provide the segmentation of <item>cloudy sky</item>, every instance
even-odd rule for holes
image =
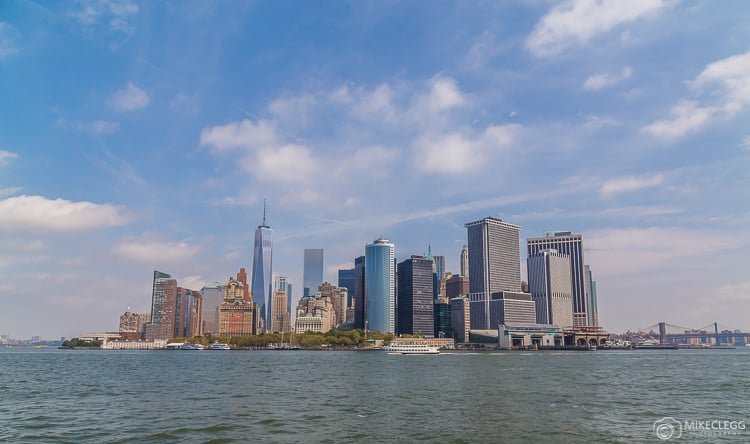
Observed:
[[[447,270],[457,270],[460,249],[466,242],[465,222],[491,215],[522,226],[522,243],[549,230],[567,230],[584,234],[585,257],[598,281],[600,320],[611,332],[646,327],[660,321],[697,328],[717,320],[721,326],[750,329],[750,51],[750,4],[744,1],[639,1],[373,2],[154,2],[112,1],[44,2],[13,0],[0,3],[0,333],[19,338],[73,336],[85,331],[115,330],[122,311],[149,311],[152,270],[170,272],[183,286],[197,289],[209,281],[224,281],[240,267],[251,268],[253,230],[261,221],[264,196],[268,201],[268,223],[274,228],[274,274],[285,274],[301,290],[303,248],[325,248],[326,277],[335,282],[336,269],[351,266],[366,244],[381,235],[395,243],[399,260],[428,250],[447,257]]]

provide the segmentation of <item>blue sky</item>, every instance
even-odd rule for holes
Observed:
[[[149,311],[152,270],[170,272],[185,287],[198,288],[207,281],[226,281],[241,265],[250,270],[253,229],[261,222],[263,197],[268,198],[268,221],[274,230],[274,275],[285,274],[301,289],[303,248],[325,248],[326,278],[335,282],[336,269],[348,266],[380,234],[394,242],[398,259],[427,251],[446,256],[446,269],[457,271],[460,248],[467,241],[463,223],[491,215],[522,226],[522,240],[556,229],[583,233],[586,260],[598,282],[600,321],[613,332],[648,326],[660,320],[696,328],[717,320],[721,326],[749,329],[750,281],[747,265],[750,242],[750,8],[747,2],[672,1],[456,2],[147,2],[121,1],[37,2],[20,0],[0,3],[0,333],[15,337],[76,335],[85,331],[114,330],[124,309]]]

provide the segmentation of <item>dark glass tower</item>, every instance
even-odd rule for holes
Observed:
[[[416,334],[428,336],[434,335],[433,290],[433,282],[432,261],[422,256],[414,256],[398,264],[398,317],[398,334]]]

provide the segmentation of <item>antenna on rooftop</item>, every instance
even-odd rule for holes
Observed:
[[[266,226],[266,200],[264,197],[263,202],[263,226]]]

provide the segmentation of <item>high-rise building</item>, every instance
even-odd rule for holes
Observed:
[[[291,327],[290,316],[287,309],[287,296],[284,290],[275,290],[273,298],[273,310],[274,316],[272,320],[270,331],[275,332],[287,333],[291,332]]]
[[[347,306],[352,308],[353,304],[353,300],[355,292],[355,269],[354,268],[350,269],[342,269],[338,270],[338,287],[342,287],[347,288],[348,293],[348,297]]]
[[[324,249],[305,249],[304,252],[303,287],[303,297],[307,297],[315,293],[316,289],[323,283],[323,275],[324,253]]]
[[[573,327],[572,296],[572,289],[570,267],[570,259],[568,255],[560,254],[555,250],[547,249],[527,257],[528,284],[536,309],[536,323],[541,324],[551,324],[566,328]]]
[[[176,287],[174,326],[174,337],[190,337],[202,335],[201,329],[202,325],[202,298],[200,292],[194,291],[180,287]]]
[[[289,278],[286,276],[276,276],[274,284],[274,291],[284,291],[287,296],[287,313],[291,314],[291,296],[292,284],[289,283]]]
[[[446,282],[446,296],[448,300],[463,295],[469,295],[469,277],[462,275],[452,275]]]
[[[329,298],[333,307],[333,321],[332,328],[334,328],[340,324],[346,322],[346,315],[348,295],[346,287],[337,287],[327,282],[324,282],[318,287],[317,292],[314,296],[318,298],[324,297]]]
[[[451,325],[454,335],[454,339],[458,342],[466,342],[469,340],[470,322],[470,299],[466,296],[460,296],[450,300],[451,310]]]
[[[365,247],[365,276],[366,322],[370,330],[386,333],[396,333],[396,298],[395,281],[396,277],[395,268],[395,246],[386,239],[380,238]]]
[[[266,224],[265,205],[264,201],[264,210],[263,223],[256,228],[255,235],[253,257],[252,279],[251,284],[252,300],[257,304],[258,316],[262,321],[263,325],[262,330],[265,331],[270,327],[270,322],[272,318],[272,303],[271,299],[272,291],[272,229]]]
[[[295,333],[314,332],[326,333],[336,326],[336,316],[332,300],[330,296],[319,293],[315,295],[301,298],[298,303],[296,311],[295,329]]]
[[[460,275],[468,277],[469,273],[469,254],[468,249],[465,244],[461,251],[460,256]]]
[[[122,338],[129,340],[140,340],[144,325],[150,321],[150,314],[144,314],[132,313],[132,312],[129,306],[127,310],[123,315],[120,316],[119,329],[118,331]]]
[[[398,334],[415,334],[429,336],[434,335],[433,288],[433,262],[423,256],[411,256],[411,258],[403,261],[397,265],[398,301],[397,330]]]
[[[520,292],[520,267],[519,234],[521,227],[492,217],[486,217],[482,219],[464,224],[468,233],[470,299],[472,303],[472,328],[479,329],[494,329],[498,326],[490,323],[490,306],[491,294],[503,291]],[[477,305],[480,301],[482,306],[480,310]]]
[[[445,256],[437,255],[433,257],[433,271],[437,274],[438,280],[442,279],[445,275]]]
[[[158,271],[154,270],[153,276],[152,297],[151,316],[152,316],[150,321],[155,324],[160,323],[164,307],[164,281],[171,279],[171,275]]]
[[[437,302],[433,304],[434,312],[434,337],[439,338],[449,338],[453,337],[453,331],[451,327],[451,306],[449,303],[441,302]]]
[[[236,279],[230,277],[229,281],[223,286],[224,294],[223,301],[220,307],[219,336],[249,336],[257,333],[257,317],[255,311],[258,307],[255,302],[245,299],[245,291],[243,283]]]
[[[354,328],[365,329],[366,311],[365,284],[366,283],[365,268],[365,256],[361,256],[356,258],[355,259],[355,278],[354,301],[354,307],[355,311],[354,316]]]
[[[584,265],[584,280],[588,311],[588,326],[599,326],[597,294],[596,287],[596,281],[593,280],[591,271],[589,265]]]
[[[219,331],[219,310],[220,306],[223,301],[223,285],[218,282],[213,282],[205,285],[201,290],[201,294],[203,302],[202,327],[202,334],[207,334],[218,335]]]
[[[581,234],[573,234],[568,231],[559,231],[555,232],[547,232],[544,237],[527,239],[527,257],[544,250],[551,249],[557,250],[558,253],[568,255],[570,259],[570,264],[573,304],[573,318],[574,326],[587,326],[589,322],[588,316],[586,292],[585,293],[584,258],[583,240]]]

